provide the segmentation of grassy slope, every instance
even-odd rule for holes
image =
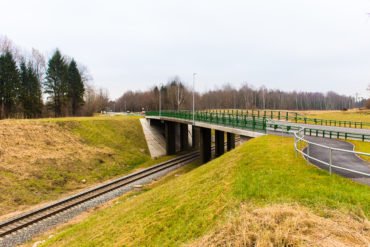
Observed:
[[[363,152],[368,153],[370,153],[370,142],[366,142],[350,140],[348,141],[355,145],[355,151]],[[365,160],[370,161],[370,156],[361,155],[361,159],[362,158]]]
[[[140,123],[137,117],[96,117],[92,118],[69,118],[34,120],[10,120],[6,122],[1,122],[2,127],[10,127],[16,124],[19,131],[16,136],[27,135],[31,140],[24,140],[25,145],[38,141],[44,135],[43,131],[54,133],[46,138],[47,145],[42,146],[43,141],[31,148],[36,152],[23,157],[17,157],[9,160],[8,164],[0,166],[0,175],[2,179],[0,183],[0,214],[11,212],[28,206],[59,197],[62,193],[69,192],[126,173],[139,166],[146,166],[157,162],[150,159]],[[22,143],[10,142],[8,146],[9,151]],[[21,160],[24,164],[20,168],[16,167]],[[55,156],[41,157],[53,152]],[[17,151],[23,155],[23,150],[21,146]],[[34,133],[36,127],[42,129]],[[62,135],[53,137],[59,133]],[[64,139],[64,135],[69,138]]]
[[[197,238],[213,228],[214,224],[224,220],[227,212],[235,209],[242,203],[246,203],[255,207],[279,203],[296,203],[310,208],[319,214],[325,214],[325,209],[334,209],[343,212],[352,212],[358,215],[370,216],[370,188],[337,176],[330,176],[325,172],[308,165],[301,157],[296,158],[292,148],[293,144],[292,139],[284,137],[270,136],[265,136],[250,141],[233,151],[186,174],[130,199],[122,199],[107,209],[99,211],[79,223],[61,230],[53,237],[46,241],[45,246],[151,246],[177,246]]]

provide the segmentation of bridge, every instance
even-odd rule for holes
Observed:
[[[175,154],[177,150],[182,151],[189,149],[189,134],[191,137],[191,147],[200,150],[201,161],[205,163],[212,159],[211,143],[213,138],[215,145],[215,157],[222,155],[225,151],[225,136],[227,144],[227,151],[232,150],[235,146],[235,136],[238,135],[249,138],[253,138],[267,134],[282,135],[290,135],[295,137],[295,148],[297,152],[301,154],[312,163],[323,169],[327,168],[328,171],[333,171],[341,175],[353,178],[370,185],[370,166],[364,161],[359,161],[358,155],[366,155],[370,156],[370,154],[357,152],[349,150],[347,145],[345,149],[337,148],[342,146],[340,139],[349,140],[370,141],[370,129],[366,129],[370,124],[362,122],[328,120],[307,118],[296,113],[276,111],[253,111],[231,110],[214,110],[210,111],[197,111],[193,113],[189,111],[157,111],[147,112],[146,117],[152,125],[158,126],[164,130],[166,150],[167,155],[171,155]],[[336,153],[336,157],[342,157],[347,163],[342,165],[340,160],[331,158],[334,149]],[[329,153],[321,152],[316,151],[319,146],[322,149],[327,149]],[[306,148],[302,148],[297,144],[305,142]],[[180,148],[176,149],[176,142],[180,143]],[[351,169],[352,166],[357,167],[356,171]],[[212,137],[211,130],[214,130],[214,137]],[[311,146],[312,153],[309,152]],[[356,156],[356,158],[352,157],[347,156]],[[332,140],[329,142],[324,140]],[[351,160],[350,164],[347,160]]]

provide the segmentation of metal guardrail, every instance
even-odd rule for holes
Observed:
[[[194,115],[194,120],[196,121],[203,122],[220,125],[227,126],[235,128],[245,129],[266,133],[267,122],[265,118],[258,118],[254,116],[248,117],[245,115],[234,115],[230,113],[222,112],[223,113],[218,112],[214,112],[196,111]],[[193,113],[190,111],[151,111],[146,113],[146,117],[147,116],[170,117],[188,120],[193,120]]]
[[[280,124],[268,121],[267,122],[267,129],[270,130],[276,131],[293,133],[299,131],[303,128],[304,134],[304,135],[309,136],[320,137],[332,139],[354,140],[365,141],[370,141],[370,134],[354,133],[341,131],[331,130],[318,129],[312,128],[304,128],[300,126],[284,124]]]
[[[332,169],[334,168],[340,170],[349,172],[370,177],[370,173],[367,173],[347,168],[339,166],[333,164],[333,151],[341,152],[350,153],[357,155],[359,155],[370,156],[370,153],[358,152],[353,150],[348,150],[337,148],[335,148],[320,144],[309,141],[304,138],[305,136],[305,128],[301,128],[300,130],[294,132],[294,146],[296,153],[302,154],[306,159],[308,163],[310,159],[318,162],[322,164],[327,166],[329,169],[329,173],[332,174]],[[329,162],[324,161],[310,155],[310,145],[312,145],[320,147],[329,150],[329,156],[328,158]],[[307,152],[305,152],[300,148],[300,144],[307,147]]]
[[[197,121],[232,127],[267,133],[266,132],[267,130],[280,131],[293,133],[291,132],[302,130],[301,126],[277,123],[274,122],[267,118],[248,115],[247,112],[239,110],[215,110],[211,111],[195,111],[194,120]],[[348,139],[366,141],[370,141],[370,135],[368,134],[346,132],[344,131],[329,130],[310,128],[304,128],[304,134],[310,136],[323,137],[333,139],[342,139],[346,140]],[[152,111],[146,112],[146,116],[156,116],[169,117],[189,120],[193,119],[192,111]]]
[[[370,128],[370,123],[368,122],[351,121],[343,120],[333,120],[316,118],[312,118],[306,117],[300,113],[288,111],[266,110],[239,110],[230,109],[226,110],[212,110],[208,112],[225,112],[228,114],[238,114],[245,115],[248,117],[254,116],[258,118],[262,118],[263,117],[267,119],[287,121],[291,122],[309,124],[318,125],[339,127],[354,128]]]

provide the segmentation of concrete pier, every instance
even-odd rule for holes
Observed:
[[[172,155],[176,153],[176,123],[174,122],[166,121],[165,124],[165,130],[166,148],[166,154],[168,155]]]
[[[195,126],[192,126],[192,148],[194,149],[198,149],[200,144],[200,128]]]
[[[188,124],[180,124],[180,150],[183,151],[188,149],[189,147],[189,140],[188,135],[189,137],[188,128]]]
[[[215,156],[217,157],[222,155],[223,153],[224,155],[225,147],[225,143],[224,145],[225,139],[225,132],[217,130],[215,130]]]
[[[200,154],[202,163],[206,163],[211,160],[212,153],[211,152],[211,129],[207,128],[200,128]]]
[[[229,151],[235,148],[235,134],[231,133],[228,132],[227,135],[227,151]]]

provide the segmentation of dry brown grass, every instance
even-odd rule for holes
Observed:
[[[284,205],[274,205],[256,209],[243,205],[237,215],[230,216],[230,219],[224,224],[219,226],[216,230],[188,245],[193,247],[214,246],[319,246],[370,246],[370,222],[364,217],[362,218],[354,215],[342,214],[338,211],[328,211],[325,216],[319,216],[307,208],[296,205]]]
[[[99,153],[111,153],[112,151],[108,148],[97,148],[83,143],[81,139],[74,135],[69,131],[59,126],[55,123],[40,122],[38,125],[34,122],[9,120],[0,122],[0,169],[16,174],[19,179],[25,179],[32,173],[34,173],[43,168],[43,164],[53,162],[56,166],[74,162],[74,161],[87,159]]]
[[[132,171],[140,166],[146,166],[153,163],[149,155],[138,117],[87,117],[85,118],[69,118],[26,120],[0,120],[0,218],[7,217],[14,213],[27,209],[31,206],[49,201],[98,183]]]

